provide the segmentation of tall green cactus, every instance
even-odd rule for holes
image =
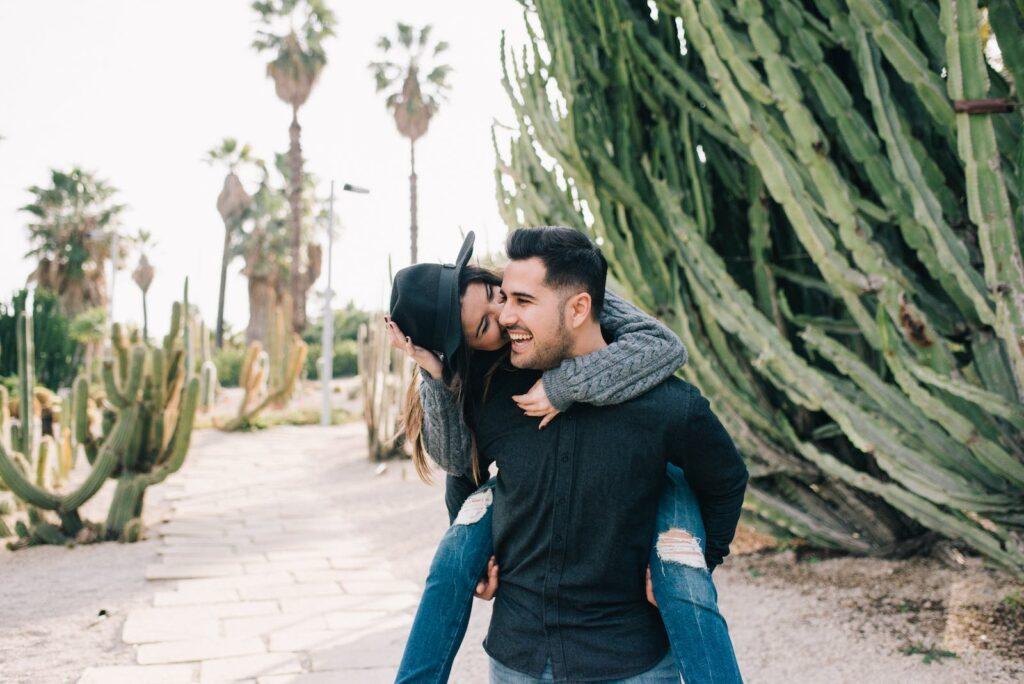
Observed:
[[[82,483],[69,493],[50,491],[42,474],[56,449],[52,441],[38,461],[40,470],[33,474],[25,466],[25,455],[0,444],[0,477],[12,493],[31,507],[57,515],[58,525],[38,514],[30,515],[30,526],[21,528],[22,538],[15,546],[43,543],[65,543],[71,540],[115,539],[133,541],[139,537],[145,490],[181,468],[187,453],[199,394],[199,379],[185,380],[184,337],[181,323],[188,296],[186,284],[185,303],[174,303],[171,326],[162,348],[154,348],[141,341],[132,346],[121,326],[113,326],[111,337],[113,358],[104,365],[103,376],[106,393],[102,434],[93,433],[88,414],[90,384],[84,376],[75,381],[66,425],[75,431],[74,443],[82,446],[92,468]],[[109,477],[118,480],[106,521],[101,525],[83,522],[78,509],[95,494]]]
[[[1005,72],[986,63],[979,26],[987,19],[974,0],[943,0],[938,6],[901,0],[739,0],[659,0],[651,5],[625,0],[530,0],[529,43],[519,55],[502,46],[506,88],[520,127],[505,149],[495,133],[499,206],[509,227],[558,223],[579,227],[600,242],[621,289],[680,333],[691,354],[683,375],[707,394],[746,457],[753,476],[746,509],[766,526],[830,547],[866,554],[903,554],[938,534],[959,540],[1017,573],[1024,573],[1024,272],[1021,258],[1022,116],[955,113],[953,100],[1022,97],[1010,74],[1023,64],[1011,22],[992,27],[1007,57]],[[1003,1],[988,10],[1012,14]]]

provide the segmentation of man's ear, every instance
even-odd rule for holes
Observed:
[[[566,311],[569,318],[569,325],[573,328],[577,328],[584,324],[591,318],[592,306],[592,299],[589,293],[584,291],[576,294],[568,298],[566,302]]]

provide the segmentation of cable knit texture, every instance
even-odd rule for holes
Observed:
[[[607,347],[583,356],[566,359],[557,367],[544,372],[542,379],[549,401],[560,411],[565,411],[574,403],[605,405],[620,403],[640,395],[662,382],[687,361],[687,352],[681,340],[663,324],[608,290],[600,319],[603,331],[613,340]],[[424,411],[423,435],[426,451],[439,466],[452,475],[472,476],[471,435],[457,398],[443,383],[421,370],[420,396]]]

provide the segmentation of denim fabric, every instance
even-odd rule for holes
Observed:
[[[650,563],[653,590],[672,648],[676,665],[686,684],[734,684],[742,681],[726,622],[717,605],[717,592],[710,573],[707,569],[675,560],[670,553],[659,553],[658,538],[668,530],[680,530],[695,538],[700,546],[699,558],[704,549],[704,526],[696,499],[681,469],[669,464],[666,469],[667,483],[659,503],[657,518],[657,534],[652,544]]]
[[[476,585],[486,569],[488,560],[493,553],[491,524],[492,506],[488,506],[482,517],[470,524],[454,523],[446,531],[435,553],[398,672],[395,683],[433,683],[446,682],[456,655],[467,629]],[[493,490],[496,479],[492,478],[478,489],[472,496],[483,495]]]
[[[413,624],[396,681],[402,683],[435,683],[447,681],[453,662],[466,630],[476,583],[482,575],[492,551],[489,509],[478,521],[469,525],[454,525],[447,530],[439,545],[426,582],[426,587]],[[686,684],[731,684],[742,681],[726,624],[717,607],[717,593],[710,574],[707,570],[658,557],[656,536],[652,544],[650,559],[653,589],[672,649],[668,662],[675,673],[682,672]],[[697,539],[703,549],[704,528],[697,501],[681,470],[670,465],[666,471],[667,482],[660,500],[657,515],[657,535],[672,529],[684,530]],[[481,492],[494,486],[493,478],[476,492]]]
[[[623,679],[607,680],[593,680],[599,681],[603,684],[677,684],[681,680],[670,655],[666,655],[653,668],[640,674]],[[534,684],[538,682],[555,682],[551,662],[548,661],[539,678],[508,668],[495,659],[490,658],[489,679],[490,684]]]

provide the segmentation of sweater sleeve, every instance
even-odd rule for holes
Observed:
[[[562,412],[577,402],[598,405],[617,404],[640,395],[672,375],[687,359],[687,351],[681,340],[666,326],[609,290],[606,294],[600,321],[602,327],[613,337],[613,341],[605,348],[583,356],[566,359],[557,367],[546,371],[541,378],[550,403]]]
[[[733,441],[712,410],[708,401],[695,386],[690,385],[685,410],[679,411],[668,427],[666,449],[668,460],[681,468],[697,500],[705,530],[705,561],[710,572],[729,554],[729,546],[735,535],[749,476],[748,471]]]
[[[421,370],[421,381],[419,387],[419,394],[423,409],[423,436],[425,449],[432,459],[449,474],[459,476],[472,473],[472,436],[463,416],[463,411],[456,395],[440,380]]]

